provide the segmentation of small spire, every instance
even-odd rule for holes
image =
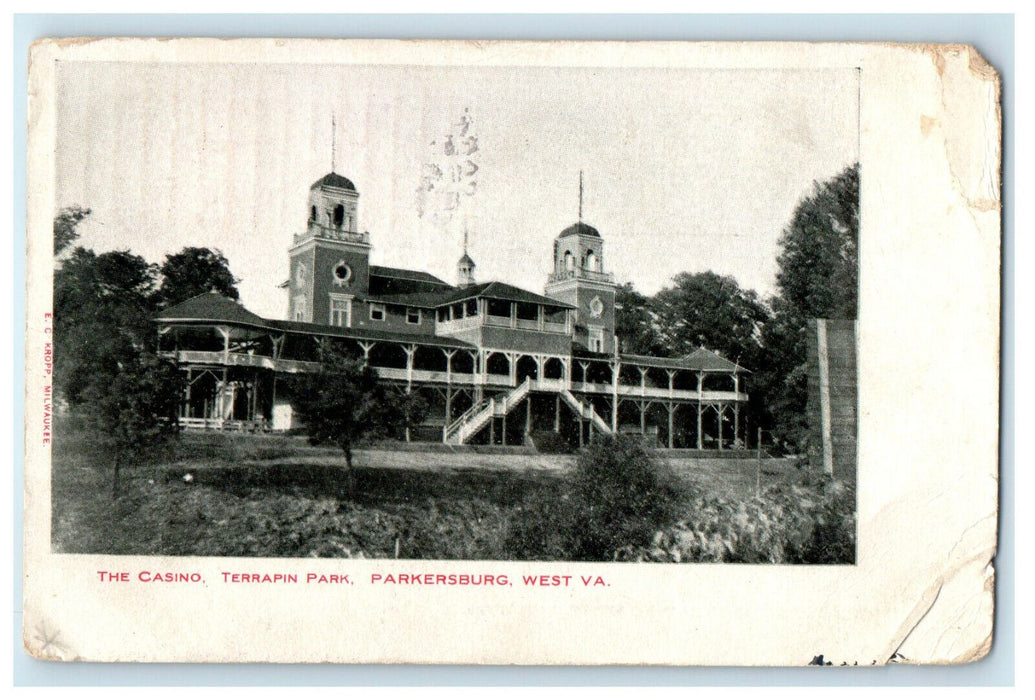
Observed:
[[[331,171],[332,173],[336,172],[336,115],[332,110],[332,130],[331,167]]]
[[[463,254],[466,256],[468,253],[468,227],[465,223],[464,229],[463,246]]]
[[[583,172],[584,171],[580,170],[579,177],[579,191],[578,214],[578,221],[581,225],[583,214]]]

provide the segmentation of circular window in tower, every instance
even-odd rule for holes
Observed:
[[[295,269],[295,277],[296,283],[299,287],[304,286],[305,282],[306,282],[307,272],[305,264],[299,261]]]
[[[346,286],[350,284],[353,276],[353,272],[350,266],[343,260],[341,260],[333,267],[333,275],[335,284],[339,286]]]
[[[599,318],[602,314],[604,309],[604,305],[599,296],[595,296],[591,301],[589,305],[591,317],[595,318]]]

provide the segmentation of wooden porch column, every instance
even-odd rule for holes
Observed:
[[[646,386],[645,381],[647,374],[647,368],[642,367],[638,367],[641,377],[640,387],[641,389],[641,396],[645,398],[645,392]]]
[[[561,401],[559,393],[555,397],[555,409],[554,428],[554,432],[559,434],[560,430],[560,420],[561,416],[560,409],[561,411],[560,405]]]
[[[702,426],[703,428],[702,413],[703,405],[699,399],[697,406],[697,449],[699,450],[703,449],[703,443]]]
[[[588,369],[589,363],[587,362],[579,361],[578,363],[582,369],[583,374],[582,375],[582,383],[587,383]]]
[[[411,344],[403,347],[407,360],[407,382],[406,393],[411,395],[412,391],[413,368],[414,358],[416,350],[416,345]],[[405,440],[408,444],[411,440],[411,429],[408,425],[405,429]]]
[[[640,423],[641,435],[646,435],[646,421],[647,401],[642,400],[637,402],[640,413]]]
[[[669,449],[674,449],[674,420],[675,404],[670,400],[667,405],[668,411],[668,445]]]
[[[532,428],[532,396],[530,392],[526,399],[525,434],[530,435]]]
[[[725,409],[725,405],[719,402],[717,411],[718,433],[718,448],[721,452],[723,449],[723,420]]]
[[[224,341],[223,364],[228,366],[229,362],[229,352],[230,336],[229,329],[220,326],[216,329],[223,337]]]
[[[740,406],[739,402],[734,404],[734,433],[733,437],[735,445],[737,441],[739,434],[739,418]]]
[[[183,416],[190,419],[190,408],[191,390],[193,382],[192,373],[192,367],[188,366],[187,371],[187,378],[188,380],[186,388],[186,398],[183,412]]]
[[[359,344],[363,352],[363,360],[364,366],[369,365],[369,354],[372,349],[376,344],[376,342],[366,342],[360,341]]]
[[[447,441],[447,431],[448,427],[451,422],[451,410],[453,394],[451,387],[451,361],[457,350],[448,350],[443,348],[442,350],[446,358],[446,378],[445,401],[445,415],[443,427],[443,442]]]
[[[228,385],[228,369],[225,365],[223,368],[223,379],[220,387],[219,400],[219,415],[218,417],[220,421],[224,421],[226,414],[226,392]]]
[[[479,381],[480,373],[480,350],[470,351],[469,349],[468,353],[472,359],[472,389],[473,393],[472,402],[477,403],[483,399],[483,384]]]
[[[253,421],[257,420],[258,408],[258,387],[259,383],[258,378],[258,368],[253,371],[252,391],[251,414],[249,420]]]
[[[612,412],[612,432],[617,434],[618,430],[619,386],[619,380],[621,367],[621,363],[617,361],[611,365],[612,371],[612,391],[613,395]]]
[[[403,350],[406,355],[407,385],[407,393],[412,393],[412,386],[414,363],[414,358],[417,346],[412,344],[407,346],[403,346]]]

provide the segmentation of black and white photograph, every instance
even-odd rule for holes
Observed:
[[[859,177],[858,70],[714,70],[177,65],[101,63],[59,65],[56,103],[54,551],[79,553],[371,558],[853,564],[855,542],[855,343]]]
[[[930,608],[954,579],[981,590],[981,557],[995,545],[995,363],[979,359],[996,348],[995,239],[939,246],[935,232],[997,228],[997,182],[976,152],[999,127],[984,108],[947,110],[946,90],[969,93],[964,106],[994,99],[995,76],[959,47],[940,54],[855,45],[640,45],[108,40],[36,47],[30,174],[30,336],[43,343],[42,424],[27,427],[40,467],[26,483],[28,533],[38,607],[69,605],[43,592],[87,586],[91,609],[131,621],[169,612],[176,594],[212,610],[209,626],[234,621],[233,646],[169,636],[119,641],[90,635],[79,616],[57,643],[44,613],[27,624],[27,646],[45,657],[123,660],[323,661],[313,645],[336,639],[330,620],[345,616],[378,641],[353,640],[330,655],[333,660],[506,663],[888,663],[914,652],[901,642],[918,622],[944,624]],[[694,630],[718,639],[717,600],[735,596],[753,638],[774,644],[699,646]],[[599,642],[509,643],[519,618],[542,628],[589,624]],[[287,615],[322,631],[298,646],[261,647],[259,628]],[[980,653],[991,598],[960,590],[976,621],[955,656]],[[856,603],[887,588],[901,594],[871,607],[872,628],[846,642],[835,621],[862,615]],[[941,381],[961,360],[921,348],[954,343],[960,357],[976,358],[968,380]],[[942,523],[925,554],[908,566],[918,524]],[[433,646],[404,647],[416,629],[464,630]],[[601,613],[619,607],[636,616],[653,599],[627,643],[607,645],[631,618]],[[931,307],[932,280],[955,287],[960,307]],[[967,391],[971,412],[955,413],[954,393]],[[653,634],[677,640],[670,645],[635,644]],[[420,620],[386,632],[379,619]],[[265,611],[244,625],[238,614],[254,605]],[[810,596],[832,623],[816,626]],[[784,615],[762,614],[776,598]],[[884,567],[880,587],[863,583]]]

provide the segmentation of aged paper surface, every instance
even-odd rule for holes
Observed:
[[[129,661],[582,664],[804,665],[817,658],[839,664],[960,663],[981,659],[992,646],[997,503],[1000,210],[999,86],[996,73],[971,47],[935,45],[423,42],[280,40],[107,40],[40,41],[32,48],[29,105],[24,645],[35,657],[60,660]],[[766,191],[770,177],[746,153],[766,151],[770,138],[801,145],[803,167],[823,139],[843,137],[844,164],[859,162],[857,529],[855,565],[678,564],[327,558],[136,556],[56,551],[52,530],[52,360],[53,262],[52,225],[58,210],[74,203],[101,211],[100,201],[82,200],[133,168],[124,191],[109,191],[110,206],[90,242],[99,250],[131,249],[153,262],[185,245],[210,246],[261,271],[263,257],[284,262],[308,183],[331,169],[353,178],[362,194],[359,230],[389,205],[410,207],[421,182],[420,138],[445,138],[435,129],[473,104],[474,118],[495,114],[485,130],[510,136],[482,140],[481,185],[522,157],[535,164],[524,178],[498,187],[508,193],[461,223],[450,203],[420,222],[458,235],[466,223],[485,281],[526,264],[526,231],[494,228],[520,211],[549,247],[555,227],[538,219],[550,191],[562,191],[582,224],[581,168],[588,169],[587,215],[611,246],[607,269],[633,268],[621,282],[678,259],[667,271],[719,269],[724,255],[743,269],[761,266],[770,286],[776,267],[737,245],[738,232],[713,219],[693,250],[664,224],[665,199],[684,196],[675,181],[709,181],[716,161],[743,159],[742,175]],[[394,211],[370,226],[377,262],[447,273],[458,252],[454,238],[428,236]],[[693,139],[678,115],[720,109],[707,93],[722,93],[731,110],[726,136],[698,158],[647,171],[637,162]],[[275,264],[277,279],[239,274],[244,305],[264,318],[287,318],[279,283],[297,271]],[[610,228],[592,214],[592,188],[612,176],[630,216]],[[506,578],[503,586],[384,585],[402,576]],[[581,157],[599,148],[612,109],[613,162]],[[400,114],[403,104],[416,103],[426,122],[411,134]],[[552,121],[534,106],[567,101],[577,108]],[[188,234],[173,243],[152,226],[161,218]],[[276,170],[255,176],[264,151],[276,148]],[[263,132],[267,112],[283,112],[275,139]],[[144,85],[140,104],[121,101],[125,85]],[[762,224],[774,240],[792,212]],[[533,575],[574,585],[523,585]],[[700,190],[716,199],[724,183],[711,181]],[[335,279],[347,283],[354,270],[340,263]],[[687,228],[702,210],[685,201]],[[114,106],[110,122],[97,118],[105,101]],[[293,153],[298,142],[324,151]],[[454,187],[448,201],[461,201],[465,191]],[[710,244],[714,260],[696,264]],[[189,114],[205,127],[191,132]]]

